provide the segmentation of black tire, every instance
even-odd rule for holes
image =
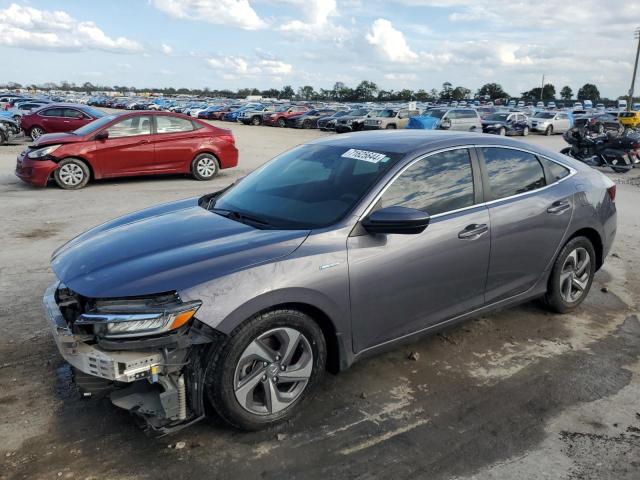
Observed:
[[[303,120],[302,128],[305,129],[310,129],[312,127],[311,122],[310,120],[305,120],[304,122]]]
[[[208,366],[205,381],[205,390],[210,403],[221,418],[235,427],[246,430],[255,430],[264,429],[290,419],[301,410],[301,405],[310,399],[324,374],[327,356],[325,339],[321,330],[311,317],[299,311],[290,309],[276,309],[253,317],[235,329],[213,358]],[[313,354],[311,374],[304,388],[295,400],[279,412],[259,414],[253,413],[244,408],[239,402],[234,391],[236,368],[245,350],[253,341],[266,332],[281,327],[292,328],[301,333],[308,341]]]
[[[553,127],[554,126],[550,125],[545,129],[545,135],[547,136],[551,136],[553,133]]]
[[[1,129],[0,132],[0,145],[4,145],[6,144],[8,140],[5,134]]]
[[[499,130],[499,135],[502,136],[506,136],[506,129],[503,127],[502,126]]]
[[[278,127],[282,128],[286,127],[286,120],[283,118],[279,118],[277,121],[277,123]]]
[[[251,120],[251,124],[254,126],[259,126],[262,122],[261,123],[261,118],[258,116],[253,116]]]
[[[191,175],[197,180],[204,181],[213,179],[219,171],[219,161],[213,154],[207,153],[202,153],[195,157],[191,164]]]
[[[529,127],[527,126],[525,126],[522,131],[522,136],[527,136],[529,133]]]
[[[45,133],[43,128],[39,127],[35,126],[37,127],[32,127],[29,132],[29,136],[34,140],[35,140]]]
[[[558,255],[555,262],[549,279],[547,291],[544,298],[544,302],[549,309],[557,313],[567,313],[577,308],[587,296],[592,284],[594,276],[596,264],[596,257],[594,248],[590,240],[582,236],[578,236],[573,238],[567,242]],[[575,250],[580,248],[584,249],[588,254],[590,258],[589,275],[587,282],[582,294],[576,301],[570,302],[566,301],[561,292],[561,282],[560,278],[564,266],[570,254]]]
[[[395,129],[397,128],[395,124],[388,124],[386,127],[386,129]]]
[[[54,178],[56,183],[60,188],[68,190],[75,190],[83,188],[86,186],[90,179],[90,170],[85,162],[79,159],[73,158],[67,158],[59,162],[58,167],[54,172]]]
[[[564,147],[560,152],[561,154],[573,157],[571,154],[571,147]]]

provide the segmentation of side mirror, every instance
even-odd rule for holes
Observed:
[[[370,233],[393,234],[418,234],[425,230],[430,221],[430,216],[425,212],[415,209],[398,206],[391,206],[374,211],[362,221],[362,227]]]
[[[104,130],[95,135],[95,140],[102,141],[108,139],[109,135],[108,131],[106,130]]]
[[[440,124],[440,127],[443,129],[447,129],[451,128],[451,120],[447,118],[443,118]]]

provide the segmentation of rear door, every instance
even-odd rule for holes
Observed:
[[[491,250],[486,292],[486,303],[491,303],[518,295],[533,287],[554,258],[568,226],[573,210],[573,190],[561,179],[570,174],[568,169],[552,161],[515,148],[495,147],[479,147],[477,151],[483,163],[483,174],[491,224]]]
[[[488,209],[481,203],[481,181],[473,150],[458,148],[429,155],[412,163],[384,190],[373,209],[397,205],[424,210],[432,216],[430,224],[422,233],[414,235],[387,234],[373,235],[357,230],[347,240],[354,349],[357,352],[418,331],[478,307],[483,303],[490,248]]]
[[[188,119],[166,115],[154,115],[156,128],[155,133],[152,138],[155,149],[155,167],[157,171],[172,172],[188,172],[197,148],[199,144],[197,136],[197,132],[194,128],[195,123]]]
[[[40,118],[37,121],[46,133],[62,132],[67,131],[65,121],[66,119],[63,115],[63,108],[57,107],[52,108],[48,108],[41,111],[37,114]]]
[[[96,169],[100,171],[102,177],[107,177],[151,173],[155,172],[155,160],[154,147],[151,141],[152,124],[151,115],[131,115],[107,127],[108,139],[95,141],[95,148],[91,156]]]

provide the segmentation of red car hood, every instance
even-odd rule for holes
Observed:
[[[33,142],[33,147],[41,147],[53,144],[60,144],[75,143],[85,141],[85,137],[80,135],[76,135],[71,133],[52,133],[48,134],[45,134],[41,136]]]

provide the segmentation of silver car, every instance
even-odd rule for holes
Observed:
[[[616,231],[615,184],[601,173],[568,157],[507,138],[469,133],[412,130],[361,133],[321,139],[289,150],[225,190],[200,197],[157,206],[108,222],[77,237],[54,253],[51,266],[59,280],[46,291],[44,302],[60,354],[76,369],[76,380],[87,394],[110,391],[111,402],[141,417],[153,432],[167,433],[204,418],[206,401],[229,423],[244,430],[264,428],[290,418],[318,387],[326,370],[339,371],[367,356],[463,320],[540,297],[552,311],[564,313],[579,307],[610,250]]]
[[[531,131],[541,132],[548,136],[557,133],[563,133],[571,128],[569,116],[566,112],[538,112],[531,117]]]

